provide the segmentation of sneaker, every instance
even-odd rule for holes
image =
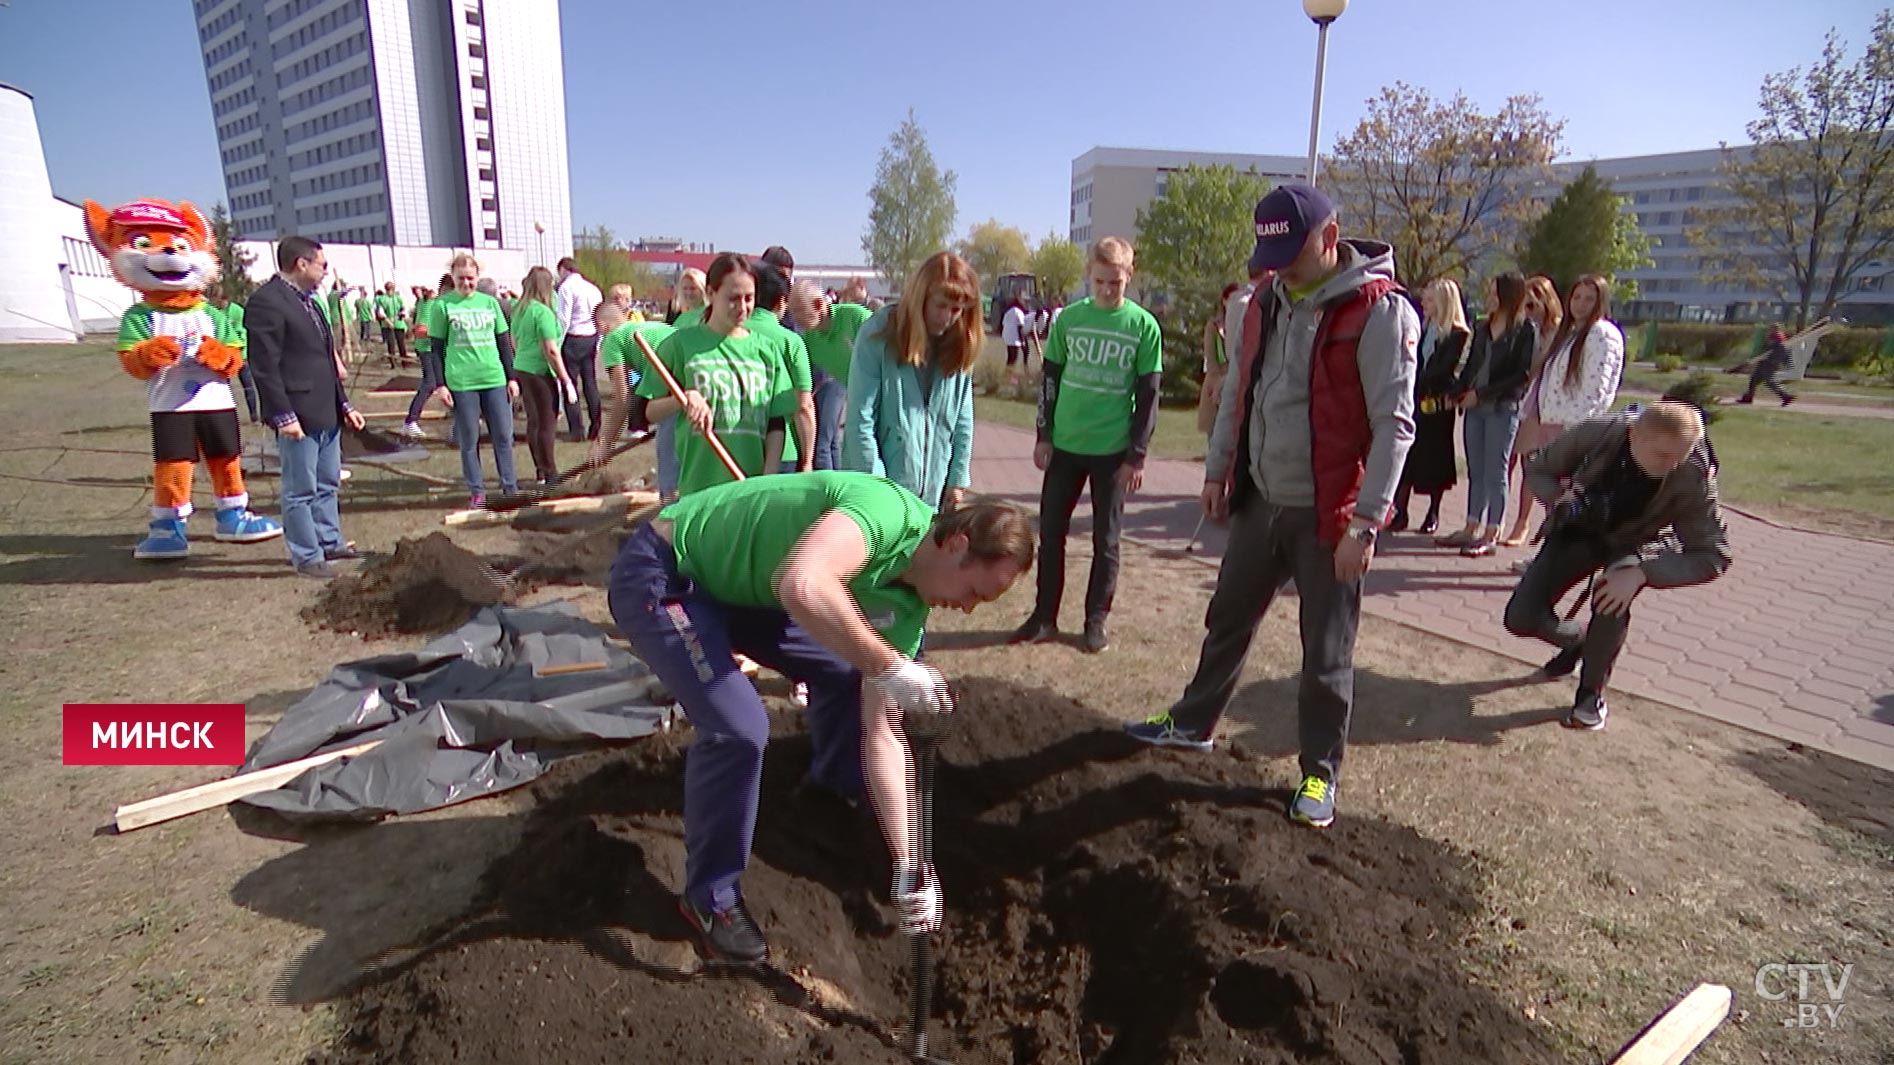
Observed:
[[[1058,633],[1056,625],[1035,615],[1028,618],[1009,638],[1008,643],[1019,644],[1044,643],[1056,640]]]
[[[424,440],[429,439],[428,434],[418,422],[408,421],[400,428],[399,435],[404,438],[411,440]]]
[[[468,509],[480,509],[484,508],[486,501],[484,493],[479,492],[471,493]]]
[[[1288,806],[1288,816],[1291,821],[1314,827],[1325,827],[1333,823],[1335,810],[1335,784],[1317,775],[1307,775]]]
[[[751,964],[763,961],[768,957],[768,947],[763,935],[748,913],[741,897],[728,910],[718,911],[700,909],[686,897],[679,896],[678,910],[697,937],[700,949],[707,959]]]
[[[809,689],[807,684],[803,682],[797,682],[793,685],[790,700],[792,705],[801,708],[807,708],[809,704]]]
[[[272,539],[282,535],[282,528],[276,521],[258,515],[243,506],[217,510],[214,538],[220,542],[249,543]]]
[[[1168,711],[1138,722],[1125,725],[1123,730],[1133,738],[1150,745],[1174,747],[1203,751],[1213,749],[1213,740],[1209,735],[1200,736],[1178,729]]]
[[[338,576],[339,571],[333,564],[325,560],[319,560],[296,566],[295,571],[298,576],[321,580],[327,580]]]
[[[1562,722],[1565,728],[1592,731],[1602,730],[1605,726],[1608,715],[1608,707],[1602,694],[1581,690],[1572,709]]]
[[[1780,406],[1785,408],[1793,403],[1797,397],[1793,395],[1787,395],[1782,398],[1780,402]]]
[[[1752,405],[1754,402],[1753,396],[1746,395],[1734,401],[1735,404],[1740,405]]]
[[[150,521],[146,538],[134,546],[134,558],[142,560],[164,560],[185,558],[190,554],[185,519],[161,518]]]
[[[1104,622],[1100,621],[1089,621],[1085,624],[1082,643],[1083,650],[1087,653],[1095,654],[1103,652],[1110,646],[1109,634]]]
[[[328,548],[324,550],[324,560],[329,562],[346,561],[355,561],[363,558],[362,554],[351,541],[335,548]]]
[[[1571,674],[1581,662],[1583,657],[1583,644],[1562,650],[1542,667],[1543,676],[1553,679],[1562,678]]]

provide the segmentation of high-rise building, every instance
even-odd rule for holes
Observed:
[[[272,239],[293,233],[333,242],[512,249],[547,263],[572,251],[572,233],[558,0],[193,0],[232,217],[244,237]]]

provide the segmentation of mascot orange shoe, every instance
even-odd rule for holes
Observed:
[[[141,199],[109,211],[91,200],[84,205],[88,237],[111,264],[116,277],[144,297],[122,316],[117,352],[127,374],[146,382],[154,452],[154,500],[148,534],[134,549],[136,559],[181,559],[190,553],[185,524],[192,512],[191,487],[196,460],[201,454],[210,472],[217,499],[216,540],[228,542],[256,542],[281,536],[280,524],[251,512],[240,466],[241,440],[231,381],[243,366],[242,333],[202,296],[219,272],[206,219],[190,204]]]

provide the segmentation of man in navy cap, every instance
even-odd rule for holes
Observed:
[[[1391,515],[1395,488],[1413,434],[1412,391],[1420,324],[1395,279],[1392,248],[1384,243],[1340,239],[1336,211],[1323,192],[1293,183],[1275,189],[1255,207],[1256,249],[1248,265],[1252,275],[1275,272],[1251,299],[1225,384],[1206,460],[1202,505],[1209,519],[1231,522],[1229,541],[1206,618],[1207,632],[1195,675],[1180,700],[1168,710],[1126,730],[1151,744],[1206,750],[1235,689],[1257,627],[1277,593],[1292,580],[1298,588],[1303,655],[1298,702],[1302,781],[1287,811],[1294,821],[1319,827],[1330,823],[1353,697],[1353,658],[1363,577],[1372,558],[1377,533]]]

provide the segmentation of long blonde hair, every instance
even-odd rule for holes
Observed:
[[[1563,305],[1555,283],[1546,275],[1534,275],[1527,282],[1528,298],[1538,301],[1542,309],[1540,317],[1532,322],[1538,332],[1538,344],[1547,345],[1559,334],[1564,315]]]
[[[1450,278],[1438,278],[1423,289],[1423,300],[1431,295],[1435,312],[1426,324],[1433,325],[1438,329],[1444,327],[1443,333],[1456,329],[1471,333],[1462,300],[1460,286]]]
[[[958,374],[970,370],[980,354],[984,338],[980,312],[979,277],[967,261],[952,252],[941,251],[926,259],[908,280],[901,299],[885,325],[884,341],[893,360],[918,368],[925,363],[930,345],[926,322],[926,308],[929,297],[939,290],[946,293],[965,307],[956,325],[944,334],[937,350],[942,374]]]
[[[529,302],[539,303],[549,307],[554,307],[555,282],[552,272],[544,266],[533,266],[525,276],[521,284],[521,296],[518,304],[522,307]]]

